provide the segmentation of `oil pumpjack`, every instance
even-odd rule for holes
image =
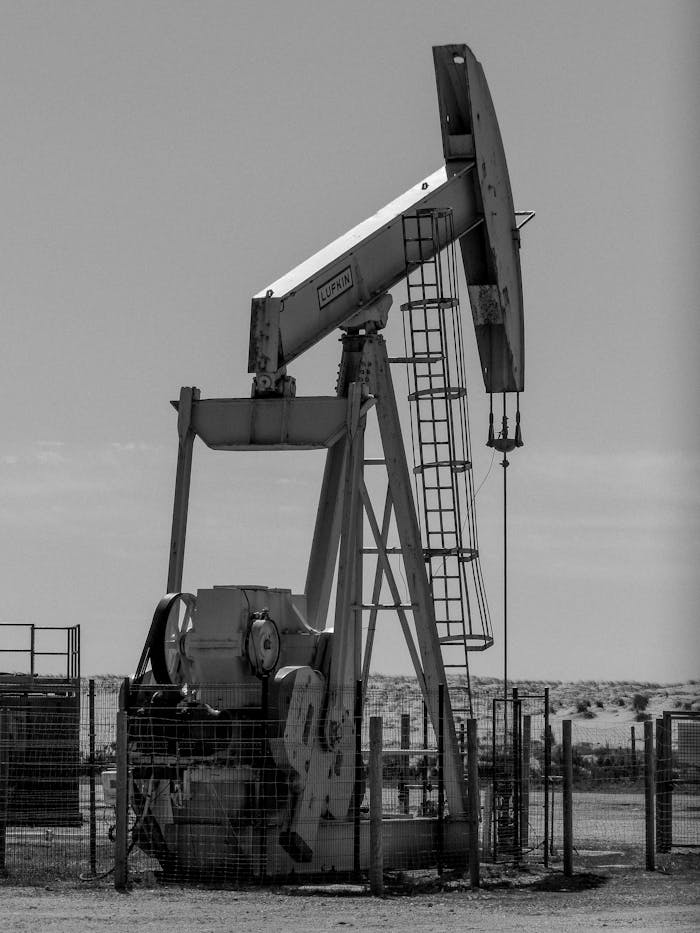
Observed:
[[[498,124],[482,68],[467,45],[433,48],[445,165],[252,298],[249,355],[252,397],[204,399],[197,388],[184,387],[177,402],[179,443],[167,593],[157,606],[128,697],[133,806],[138,815],[133,840],[172,873],[187,870],[206,877],[232,865],[235,873],[269,877],[357,869],[367,846],[356,837],[358,783],[357,736],[377,614],[388,609],[397,614],[428,712],[437,732],[439,690],[449,672],[467,672],[466,651],[486,649],[493,641],[482,586],[472,509],[471,472],[468,436],[464,436],[461,332],[454,257],[461,251],[486,392],[496,394],[520,393],[524,386],[523,316],[518,227]],[[326,449],[326,461],[304,591],[228,585],[181,592],[193,444],[197,437],[215,451]],[[342,353],[335,396],[299,396],[287,365],[330,333],[341,331]],[[466,783],[455,727],[455,710],[448,689],[444,696],[444,783],[447,808],[446,843],[464,847]],[[408,464],[390,368],[397,360],[408,367],[416,432],[413,469]],[[406,357],[389,359],[383,333],[392,301],[388,291],[405,279],[409,297],[402,309],[407,337]],[[367,464],[380,468],[387,484],[382,518],[375,509],[364,477]],[[378,459],[365,456],[365,426],[375,415],[383,453]],[[377,558],[372,596],[366,596],[363,565],[370,554]],[[392,565],[399,557],[409,597],[402,596]],[[476,587],[477,613],[468,602],[467,582]],[[417,505],[411,486],[418,476],[423,498]],[[398,548],[388,547],[390,523],[398,535]],[[413,820],[416,839],[431,831]],[[392,594],[389,604],[381,604],[382,586]]]

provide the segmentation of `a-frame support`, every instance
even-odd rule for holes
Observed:
[[[372,335],[366,339],[364,357],[369,372],[372,393],[375,397],[379,429],[386,466],[389,490],[393,506],[410,599],[413,610],[417,646],[420,654],[420,667],[416,667],[416,673],[432,723],[437,732],[439,711],[438,706],[439,685],[446,683],[442,657],[435,619],[434,606],[429,584],[399,418],[385,342],[380,335]],[[463,772],[448,690],[445,690],[445,786],[450,815],[459,818],[467,811]],[[378,551],[384,546],[374,520],[372,524]],[[414,666],[418,658],[414,653]]]
[[[434,610],[388,357],[383,336],[374,333],[345,335],[338,394],[348,398],[347,434],[328,451],[307,577],[307,602],[311,624],[323,629],[327,617],[334,570],[338,563],[332,645],[323,665],[329,684],[329,696],[323,732],[329,746],[347,722],[349,689],[360,672],[360,647],[363,607],[371,612],[362,665],[362,681],[366,687],[382,583],[386,579],[430,718],[437,734],[439,686],[446,681]],[[375,403],[387,478],[387,493],[380,527],[364,478],[363,439],[365,413],[371,401]],[[466,808],[462,768],[448,691],[445,691],[445,786],[450,815],[460,817]],[[362,518],[366,517],[374,542],[377,561],[370,603],[362,603]],[[387,540],[393,512],[411,602],[404,606],[387,552]],[[409,621],[409,610],[413,612],[415,639]]]

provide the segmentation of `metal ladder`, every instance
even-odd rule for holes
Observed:
[[[486,649],[494,642],[479,559],[470,456],[469,426],[455,249],[451,210],[431,210],[403,216],[403,232],[408,302],[402,305],[407,370],[416,491],[425,555],[432,591],[438,632],[446,674],[464,675],[470,695],[468,652]]]

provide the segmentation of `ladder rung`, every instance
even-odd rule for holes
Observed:
[[[431,354],[426,356],[418,355],[407,357],[392,357],[388,360],[390,364],[411,363],[430,363],[442,361],[443,357],[442,354]],[[418,374],[416,378],[426,378],[424,374]]]
[[[418,607],[418,603],[410,603],[408,604],[352,604],[350,607],[351,609],[392,611],[403,610],[411,611]]]
[[[467,561],[470,561],[478,557],[478,549],[462,547],[446,548],[429,548],[423,548],[427,558],[432,557],[451,556],[455,556]],[[425,510],[434,512],[443,510]]]

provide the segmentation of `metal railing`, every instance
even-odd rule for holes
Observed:
[[[64,659],[63,671],[51,671],[50,676],[61,676],[68,680],[76,680],[80,678],[80,626],[40,626],[29,623],[0,623],[0,659],[8,655],[21,655],[29,661],[23,665],[23,670],[7,672],[12,674],[24,673],[34,677],[39,676],[37,659],[54,657]],[[22,629],[26,631],[29,643],[24,647],[5,647],[3,635],[6,629]],[[55,634],[61,632],[65,633],[65,648],[58,650],[48,650],[45,646],[48,641],[47,631]]]

